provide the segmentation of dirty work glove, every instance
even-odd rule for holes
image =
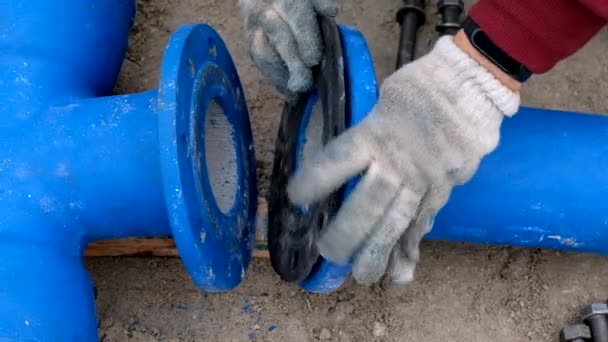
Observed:
[[[452,36],[441,37],[430,53],[416,61],[406,65],[385,80],[381,87],[379,101],[366,119],[331,142],[317,155],[305,161],[288,186],[289,198],[298,205],[305,206],[324,197],[358,174],[364,173],[359,183],[320,238],[318,245],[321,255],[333,262],[344,263],[353,255],[353,276],[358,283],[365,284],[377,282],[387,270],[394,282],[402,284],[411,282],[419,255],[419,244],[424,234],[430,232],[435,215],[445,204],[454,186],[468,181],[477,169],[481,159],[496,148],[499,138],[499,129],[504,116],[512,116],[519,107],[519,96],[501,83],[454,44]]]
[[[313,80],[311,68],[320,62],[322,55],[322,45],[319,28],[316,17],[317,14],[331,16],[337,15],[338,9],[338,0],[239,0],[242,14],[245,20],[245,28],[247,47],[251,58],[263,75],[273,83],[278,90],[285,94],[287,90],[294,93],[306,91],[312,86]]]

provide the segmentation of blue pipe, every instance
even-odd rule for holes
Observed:
[[[601,255],[608,255],[608,152],[608,116],[525,107],[521,107],[517,115],[503,122],[499,147],[483,160],[474,177],[464,185],[455,188],[448,202],[435,219],[433,230],[424,238],[430,240],[440,240],[597,253]],[[357,30],[340,25],[345,71],[347,107],[352,118],[347,124],[352,127],[365,117],[377,99],[377,87],[373,77],[373,65],[364,37]],[[327,293],[338,289],[350,273],[351,264],[339,265],[320,258],[318,265],[299,286],[310,292]],[[356,184],[353,179],[347,188],[347,196]]]
[[[235,66],[221,38],[208,25],[186,25],[172,36],[165,51],[158,89],[134,94],[110,96],[126,50],[128,33],[135,14],[135,0],[90,1],[70,0],[57,4],[45,0],[17,1],[0,1],[0,116],[0,314],[0,340],[97,341],[97,325],[92,283],[83,266],[82,253],[90,241],[130,237],[173,237],[185,266],[196,285],[209,291],[227,291],[240,284],[250,260],[257,203],[255,165],[250,124],[244,96]]]
[[[608,256],[608,177],[608,116],[600,115],[522,107],[514,117],[503,122],[499,147],[482,161],[479,169],[473,179],[463,186],[455,188],[449,201],[436,218],[433,231],[427,235],[427,239],[456,241],[597,253]]]

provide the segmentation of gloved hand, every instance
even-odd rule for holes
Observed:
[[[503,85],[488,71],[455,45],[452,37],[446,36],[439,39],[432,51],[418,60],[406,65],[385,80],[381,86],[379,101],[365,120],[326,145],[320,153],[305,161],[288,186],[288,194],[295,204],[305,206],[327,195],[358,174],[365,172],[358,185],[338,212],[318,242],[319,251],[327,260],[343,264],[353,255],[353,276],[359,283],[366,284],[378,281],[387,270],[395,283],[404,284],[413,280],[415,266],[419,257],[419,243],[423,236],[430,231],[436,214],[445,204],[454,186],[468,181],[477,169],[481,159],[495,148],[499,140],[499,129],[504,116],[512,116],[519,107],[519,95]]]
[[[311,68],[320,62],[322,55],[322,43],[316,14],[331,16],[337,15],[338,9],[338,0],[239,0],[240,7],[245,21],[246,40],[250,57],[263,75],[273,83],[277,89],[283,93],[290,91],[294,93],[306,91],[312,86],[313,80]]]

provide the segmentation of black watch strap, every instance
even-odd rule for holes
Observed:
[[[478,25],[469,17],[467,17],[463,24],[463,28],[464,32],[475,49],[481,53],[503,71],[516,80],[522,83],[529,79],[532,75],[532,72],[493,43],[492,41]]]

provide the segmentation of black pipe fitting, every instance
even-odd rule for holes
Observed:
[[[425,23],[424,0],[403,0],[405,6],[399,10],[396,17],[397,21],[400,25],[401,29],[398,54],[397,63],[396,67],[398,70],[401,66],[414,60],[417,29]]]
[[[290,201],[286,190],[289,179],[296,171],[300,133],[303,126],[307,124],[305,117],[308,106],[312,103],[323,112],[320,138],[323,145],[343,132],[346,124],[345,83],[342,56],[342,47],[338,27],[333,18],[321,16],[319,20],[321,36],[325,47],[322,62],[313,69],[318,97],[315,101],[314,91],[296,94],[293,101],[285,101],[275,147],[275,154],[271,182],[268,197],[268,246],[272,268],[285,282],[300,282],[310,274],[320,259],[317,244],[318,237],[338,210],[343,194],[343,189],[338,189],[321,201],[310,205],[304,210]]]
[[[594,342],[608,342],[608,305],[605,303],[595,303],[584,307],[581,311],[580,316],[585,323],[590,326],[591,330],[591,334]]]
[[[453,35],[457,33],[461,26],[460,16],[464,9],[464,4],[463,0],[439,0],[437,4],[438,11],[439,15],[438,21],[436,25],[436,29],[441,35],[446,34]]]

